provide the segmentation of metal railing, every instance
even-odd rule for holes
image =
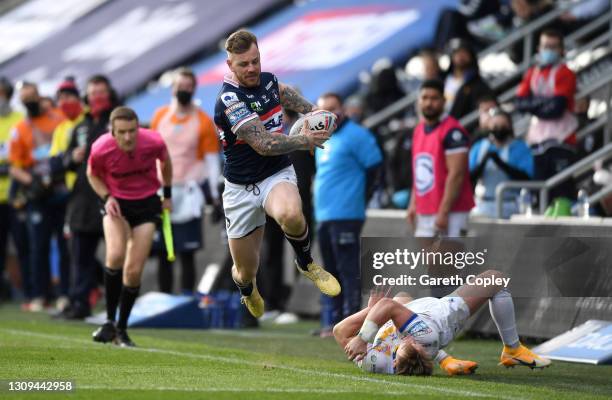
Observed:
[[[490,82],[490,87],[494,90],[504,86],[523,74],[534,63],[533,54],[533,33],[554,20],[568,9],[565,5],[559,5],[558,7],[536,20],[515,31],[501,41],[478,53],[478,60],[486,56],[506,49],[523,38],[524,53],[523,60],[512,74]],[[612,28],[606,33],[599,36],[588,43],[578,47],[579,41],[597,30],[611,23],[612,19],[612,11],[609,11],[569,35],[565,40],[565,48],[572,49],[568,53],[572,55],[577,55],[604,44],[607,40],[612,43]],[[387,120],[414,105],[418,97],[418,93],[413,92],[364,120],[363,125],[369,129],[373,129]],[[474,110],[462,118],[460,122],[464,126],[468,126],[478,120],[478,111]],[[499,96],[500,103],[506,102],[513,98],[516,92],[516,85]]]
[[[533,33],[553,21],[566,11],[568,7],[564,4],[559,6],[537,19],[516,30],[502,40],[485,49],[478,54],[477,58],[481,59],[488,55],[504,50],[523,39],[523,60],[517,69],[517,74],[521,74],[533,63]],[[415,103],[418,96],[415,92],[408,95],[374,114],[363,121],[363,125],[369,129],[373,129],[390,118],[408,108]],[[506,83],[505,79],[498,84]]]
[[[605,146],[553,176],[544,181],[508,181],[498,184],[496,188],[496,207],[497,217],[501,219],[503,208],[503,195],[506,190],[513,189],[522,189],[522,188],[539,190],[540,194],[539,203],[539,212],[543,215],[548,204],[549,191],[554,187],[566,180],[590,169],[596,162],[600,162],[612,157],[612,143]],[[612,191],[612,184],[603,188],[596,193],[588,197],[587,201],[592,204],[605,196]]]

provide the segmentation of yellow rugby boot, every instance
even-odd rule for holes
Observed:
[[[297,268],[301,274],[305,276],[313,282],[323,294],[332,297],[337,296],[341,291],[341,287],[337,280],[333,275],[326,271],[319,265],[313,262],[309,263],[306,271],[303,270],[298,266],[296,261]]]
[[[520,344],[519,347],[514,349],[504,346],[500,359],[499,365],[502,365],[508,368],[516,366],[526,366],[532,369],[537,368],[544,368],[550,365],[551,361],[534,353],[522,344]]]
[[[449,375],[469,375],[473,374],[478,367],[478,364],[475,362],[467,360],[462,360],[447,356],[440,364],[441,369],[445,371]]]

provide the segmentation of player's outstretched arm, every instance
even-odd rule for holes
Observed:
[[[278,134],[269,134],[261,122],[258,117],[246,122],[237,130],[236,134],[238,138],[243,140],[247,143],[259,154],[263,156],[271,156],[285,154],[298,150],[312,150],[316,147],[323,148],[322,144],[328,139],[329,135],[327,131],[311,131],[307,129],[303,129],[301,134],[297,135],[289,136]]]
[[[291,110],[300,113],[305,114],[315,110],[316,106],[307,101],[303,96],[290,86],[285,84],[279,83],[280,99],[281,104],[283,108]]]
[[[391,319],[398,330],[402,328],[405,323],[415,314],[400,303],[388,298],[383,298],[376,303],[370,310],[358,334],[348,342],[344,349],[349,359],[358,361],[364,357],[367,349],[367,343],[373,343],[376,335],[380,327],[387,321]]]
[[[340,346],[344,349],[347,344],[351,339],[357,335],[362,325],[365,320],[370,309],[370,307],[366,307],[358,312],[347,317],[338,323],[333,327],[333,334],[335,339],[339,346]]]

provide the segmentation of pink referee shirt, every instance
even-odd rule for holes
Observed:
[[[107,186],[112,196],[119,199],[134,200],[143,199],[155,194],[161,185],[157,175],[157,165],[156,160],[165,161],[168,153],[164,142],[159,133],[140,127],[137,136],[135,149],[129,153],[120,149],[111,133],[107,133],[101,136],[94,142],[88,162],[93,174],[101,178]]]

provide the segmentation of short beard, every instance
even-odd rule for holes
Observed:
[[[440,117],[442,114],[442,112],[436,112],[428,113],[422,112],[423,117],[427,120],[430,121],[437,121]]]

